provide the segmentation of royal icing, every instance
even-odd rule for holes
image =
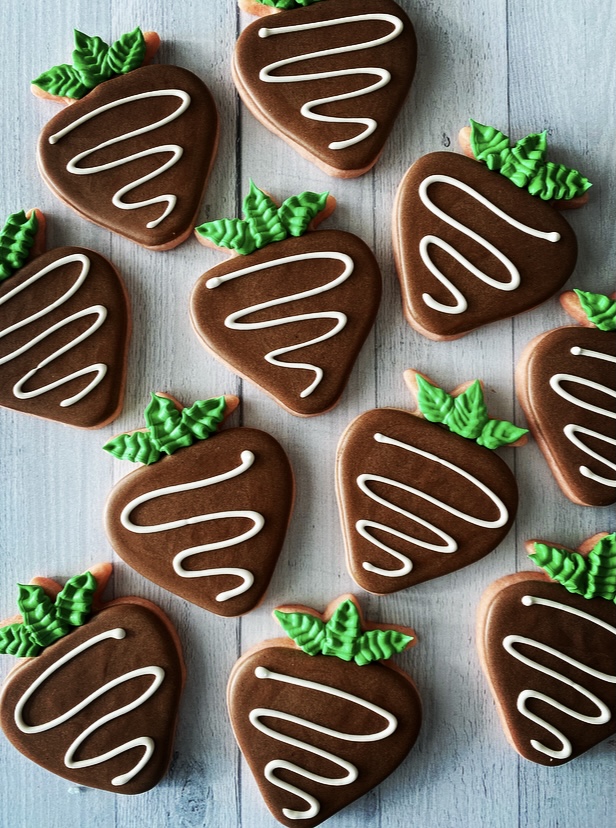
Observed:
[[[595,678],[602,680],[610,684],[616,684],[616,676],[595,669],[557,650],[534,639],[516,635],[508,635],[503,640],[503,646],[506,651],[520,662],[573,688],[595,705],[599,711],[598,715],[592,716],[581,713],[538,691],[527,689],[520,692],[517,701],[517,709],[523,716],[544,728],[562,743],[562,747],[559,751],[548,747],[536,740],[531,740],[532,748],[552,758],[565,759],[570,758],[572,751],[571,743],[563,733],[536,714],[528,710],[526,704],[529,699],[538,700],[582,722],[593,725],[605,724],[611,720],[610,708],[594,694],[578,683],[556,671],[535,661],[517,650],[516,644],[536,648]],[[616,636],[616,628],[592,615],[562,603],[534,596],[525,595],[520,602],[526,607],[536,606],[545,607],[572,614],[604,629]]]
[[[391,570],[383,569],[368,562],[362,562],[363,569],[387,577],[400,577],[408,574],[412,569],[412,561],[404,554],[395,550],[371,534],[369,529],[376,529],[422,548],[441,553],[454,553],[459,548],[456,540],[443,530],[423,518],[376,494],[368,487],[370,482],[382,483],[416,496],[473,525],[490,529],[505,526],[509,517],[508,510],[500,498],[484,484],[468,472],[445,459],[404,442],[376,433],[374,437],[375,441],[407,451],[452,470],[485,494],[498,510],[498,517],[494,520],[487,520],[471,516],[440,500],[416,488],[391,478],[369,473],[360,474],[357,479],[357,485],[371,500],[430,530],[443,541],[444,546],[428,542],[404,533],[394,528],[369,519],[361,519],[356,522],[355,526],[360,535],[374,545],[396,558],[402,565],[399,569]]]
[[[147,765],[155,750],[155,743],[152,738],[144,736],[133,739],[96,757],[79,760],[73,758],[83,743],[95,732],[110,722],[137,709],[155,694],[165,678],[165,670],[158,666],[149,666],[136,669],[109,681],[66,712],[46,723],[35,725],[28,725],[24,718],[24,709],[30,699],[45,682],[64,665],[102,642],[109,640],[122,641],[126,636],[126,631],[121,628],[115,628],[96,635],[71,650],[45,670],[32,684],[19,700],[15,708],[14,719],[17,726],[22,733],[35,734],[48,731],[67,722],[109,691],[134,679],[151,676],[151,684],[138,696],[130,702],[100,717],[87,727],[71,744],[66,752],[64,759],[65,767],[73,769],[88,768],[105,762],[134,748],[140,747],[144,749],[143,755],[131,770],[112,779],[110,784],[121,787],[135,777]]]
[[[451,227],[474,241],[495,257],[506,269],[509,275],[509,281],[498,281],[477,267],[447,242],[435,235],[426,235],[420,240],[419,251],[424,265],[451,294],[455,300],[455,305],[446,305],[436,300],[428,293],[421,294],[426,305],[437,311],[448,314],[460,314],[466,311],[468,306],[466,298],[438,268],[431,259],[429,252],[430,244],[438,247],[464,266],[471,274],[490,286],[501,291],[509,292],[518,288],[521,280],[519,271],[510,259],[491,243],[435,205],[429,197],[428,190],[431,184],[436,183],[448,184],[462,191],[473,198],[499,218],[514,228],[525,234],[554,243],[560,241],[560,234],[556,232],[546,232],[534,229],[514,219],[495,205],[473,188],[451,176],[434,174],[427,177],[419,184],[418,194],[424,206],[432,213]]]
[[[315,379],[299,395],[304,398],[312,394],[321,381],[324,373],[322,368],[308,363],[295,363],[280,361],[279,357],[327,340],[335,336],[346,326],[347,316],[339,311],[319,311],[256,322],[245,322],[237,321],[253,313],[320,294],[332,290],[347,280],[354,271],[354,263],[351,257],[344,253],[333,251],[320,251],[284,257],[250,266],[221,276],[209,279],[206,283],[207,289],[215,289],[227,281],[291,263],[323,259],[338,260],[343,264],[344,268],[342,273],[330,282],[311,289],[264,302],[239,310],[227,316],[224,323],[227,328],[234,330],[259,330],[299,322],[323,319],[330,319],[335,322],[334,327],[322,335],[291,345],[275,349],[265,355],[265,360],[269,363],[283,368],[304,369],[314,371]]]
[[[101,327],[107,316],[107,308],[101,305],[93,305],[70,315],[51,326],[17,349],[0,358],[0,366],[22,355],[55,332],[77,320],[90,315],[97,317],[88,328],[69,342],[55,351],[23,376],[13,387],[13,393],[17,399],[29,399],[45,393],[82,376],[94,373],[94,377],[82,390],[60,402],[60,407],[67,407],[83,399],[102,381],[107,372],[107,365],[100,363],[90,365],[32,391],[23,391],[23,386],[42,369],[59,357],[79,345]],[[55,301],[24,319],[0,331],[0,339],[42,318],[67,302],[81,287],[88,275],[91,263],[86,255],[80,253],[66,256],[50,264],[0,298],[0,307],[45,276],[64,266],[74,262],[79,263],[80,267],[79,275],[70,288]]]
[[[225,540],[194,546],[183,550],[174,556],[172,566],[177,575],[184,578],[206,577],[216,575],[235,575],[243,581],[236,587],[219,593],[216,597],[216,601],[223,602],[249,590],[255,580],[251,570],[230,567],[190,570],[184,569],[183,562],[191,556],[210,551],[216,551],[238,545],[257,535],[262,529],[265,523],[263,516],[258,512],[250,510],[240,510],[224,511],[198,515],[154,525],[137,525],[131,521],[130,516],[134,509],[143,504],[164,496],[213,486],[240,476],[254,465],[255,455],[249,451],[242,451],[239,465],[226,472],[187,483],[164,487],[138,496],[125,506],[121,513],[120,520],[123,527],[136,534],[147,534],[167,531],[195,524],[231,518],[248,520],[252,522],[252,526],[244,532]]]
[[[396,731],[398,723],[396,717],[385,709],[350,693],[331,686],[268,670],[263,665],[254,669],[257,678],[291,685],[342,699],[370,711],[385,720],[386,726],[376,733],[364,734],[346,733],[320,725],[310,720],[275,709],[255,708],[249,712],[249,719],[252,725],[262,733],[278,741],[330,761],[345,773],[342,777],[326,777],[307,770],[294,763],[281,759],[270,760],[264,768],[264,776],[270,783],[303,799],[309,807],[304,812],[283,807],[282,812],[287,819],[297,820],[314,818],[320,812],[320,803],[318,799],[294,785],[279,778],[275,772],[282,770],[292,772],[308,780],[329,786],[341,786],[353,783],[358,778],[358,768],[350,762],[330,752],[272,729],[263,723],[262,718],[273,719],[288,722],[342,741],[360,743],[381,741]]]
[[[573,383],[588,387],[601,392],[616,400],[616,391],[606,386],[591,380],[572,374],[557,373],[551,377],[549,383],[551,388],[562,398],[574,405],[586,411],[600,414],[612,420],[616,419],[616,411],[590,404],[561,387],[563,382]],[[568,423],[563,430],[568,440],[584,453],[616,472],[616,464],[585,444],[578,436],[579,434],[596,439],[611,445],[616,445],[615,438],[578,424]],[[616,364],[616,357],[604,353],[575,346],[569,350],[572,355],[607,361],[612,364]],[[607,487],[616,488],[616,478],[608,478],[591,471],[588,467],[583,465],[578,468],[581,475]]]
[[[75,175],[91,175],[126,165],[136,160],[151,156],[158,156],[163,153],[171,153],[171,157],[158,168],[117,190],[112,199],[113,205],[122,210],[133,210],[159,203],[167,203],[166,208],[160,217],[147,223],[146,228],[151,229],[159,225],[173,210],[177,202],[177,196],[173,194],[166,194],[139,201],[126,202],[122,200],[125,195],[170,169],[179,161],[183,154],[183,147],[176,144],[163,144],[105,163],[87,167],[78,166],[81,161],[108,147],[158,129],[172,122],[181,116],[191,103],[191,96],[182,89],[160,89],[124,97],[99,107],[84,115],[48,138],[50,144],[55,144],[78,127],[103,113],[121,106],[145,99],[165,97],[177,97],[181,103],[174,111],[152,123],[102,142],[94,147],[81,152],[71,158],[66,167],[67,171]]]
[[[374,119],[367,117],[342,117],[320,114],[313,111],[317,107],[366,95],[387,86],[391,79],[391,74],[386,69],[374,67],[360,67],[282,76],[272,73],[298,63],[377,47],[396,39],[404,29],[403,21],[391,14],[369,13],[297,25],[274,28],[260,28],[258,33],[261,38],[266,38],[299,32],[316,32],[317,39],[319,30],[330,27],[369,21],[383,21],[392,25],[392,31],[383,36],[348,45],[307,53],[276,61],[264,67],[259,74],[259,79],[266,83],[294,83],[362,75],[371,75],[377,78],[375,82],[366,87],[309,101],[302,106],[300,112],[305,118],[320,122],[364,125],[365,129],[355,137],[330,143],[327,148],[334,150],[344,149],[364,140],[376,130],[378,124]]]

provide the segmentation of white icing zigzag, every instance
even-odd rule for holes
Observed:
[[[271,74],[277,70],[297,63],[345,53],[374,48],[396,39],[404,28],[403,22],[393,14],[363,14],[299,25],[259,29],[259,37],[266,38],[299,32],[314,32],[317,40],[321,29],[366,21],[385,21],[393,26],[392,31],[381,37],[350,45],[313,52],[279,60],[264,67],[259,74],[259,79],[264,82],[273,84],[302,82],[362,75],[371,75],[377,78],[375,82],[366,87],[353,91],[309,101],[302,106],[300,112],[307,119],[328,123],[345,123],[362,125],[366,128],[354,138],[330,143],[328,148],[333,150],[344,149],[362,141],[374,132],[378,125],[374,119],[367,117],[339,117],[314,113],[314,108],[327,104],[363,96],[382,88],[390,82],[391,74],[386,69],[373,67],[361,67],[287,76]]]
[[[134,700],[102,716],[86,728],[71,744],[65,754],[64,763],[67,768],[76,769],[87,768],[103,763],[136,747],[142,747],[144,752],[141,758],[131,770],[112,779],[111,784],[115,786],[122,786],[132,780],[147,764],[155,751],[155,743],[152,738],[144,736],[133,739],[98,756],[89,759],[75,760],[74,756],[89,736],[110,722],[137,709],[155,694],[165,678],[165,670],[158,666],[143,667],[124,674],[108,682],[67,711],[48,722],[36,725],[30,725],[25,722],[23,712],[29,700],[50,677],[65,664],[104,641],[108,640],[121,641],[126,637],[126,631],[121,628],[115,628],[96,635],[70,651],[49,667],[36,679],[19,700],[15,708],[14,717],[15,722],[20,731],[25,734],[35,734],[48,731],[69,721],[92,703],[116,687],[137,678],[150,675],[152,683]]]
[[[244,322],[238,321],[255,312],[317,295],[332,290],[347,280],[354,271],[354,261],[346,254],[333,251],[307,253],[280,258],[238,270],[222,276],[209,279],[206,283],[207,289],[213,289],[230,280],[257,273],[261,271],[295,262],[323,259],[338,260],[344,265],[343,273],[326,284],[312,289],[260,303],[234,312],[225,319],[225,327],[234,330],[259,330],[294,323],[322,319],[331,319],[335,322],[334,327],[323,335],[292,345],[270,351],[265,357],[266,361],[279,367],[312,370],[316,376],[313,382],[301,392],[300,397],[304,398],[312,394],[323,378],[323,368],[307,363],[293,363],[278,360],[281,356],[332,338],[346,326],[347,316],[339,311],[321,311],[278,318],[260,322]]]
[[[101,305],[93,305],[70,315],[51,326],[19,348],[0,358],[0,366],[22,355],[52,334],[80,318],[91,315],[97,316],[88,329],[55,351],[22,377],[13,387],[13,393],[16,398],[24,400],[39,396],[72,380],[91,373],[95,374],[94,378],[79,392],[61,402],[60,407],[68,407],[81,400],[101,382],[107,373],[107,365],[100,363],[90,365],[32,391],[22,391],[23,386],[41,369],[47,366],[57,358],[80,344],[101,327],[107,316],[107,308]],[[73,262],[79,263],[81,267],[79,275],[71,287],[59,298],[41,310],[0,331],[0,339],[40,319],[55,310],[71,298],[81,287],[88,275],[91,264],[90,260],[85,254],[71,254],[52,263],[36,273],[27,280],[0,298],[0,306],[8,302],[42,278],[62,267]]]
[[[335,687],[271,671],[260,665],[255,671],[257,678],[291,685],[342,699],[371,711],[385,720],[386,726],[376,733],[364,734],[345,733],[318,724],[310,720],[274,709],[264,708],[253,708],[249,714],[250,723],[261,732],[275,740],[323,758],[338,766],[345,774],[341,777],[327,777],[312,772],[284,759],[275,759],[268,762],[264,769],[265,778],[272,784],[299,797],[307,803],[308,809],[304,811],[282,808],[285,818],[293,820],[310,819],[320,813],[320,801],[296,786],[279,778],[275,773],[279,770],[286,770],[323,785],[338,787],[353,783],[358,778],[358,770],[355,765],[330,752],[272,729],[262,722],[263,718],[295,723],[305,728],[346,742],[361,743],[381,741],[394,733],[398,725],[396,717],[385,709]]]
[[[250,469],[255,460],[255,455],[250,451],[242,451],[240,464],[227,472],[192,482],[165,487],[140,495],[127,504],[122,511],[120,518],[123,527],[136,534],[147,534],[163,532],[194,524],[231,518],[246,519],[252,522],[252,526],[244,532],[229,539],[196,546],[182,550],[173,559],[173,568],[177,575],[184,578],[195,578],[216,575],[235,575],[242,579],[239,586],[219,593],[215,598],[221,603],[245,592],[252,586],[254,579],[252,572],[246,569],[229,567],[194,570],[186,570],[182,564],[186,558],[205,552],[225,549],[242,543],[257,535],[263,528],[265,521],[260,513],[250,510],[241,510],[225,511],[199,515],[155,525],[136,525],[130,519],[131,512],[140,505],[167,495],[208,487],[238,477]]]
[[[108,147],[155,130],[177,119],[190,106],[191,98],[188,93],[180,89],[161,89],[142,93],[122,98],[101,106],[79,118],[48,138],[51,145],[56,143],[84,123],[107,111],[139,100],[162,97],[177,97],[180,101],[179,107],[170,114],[148,125],[117,136],[79,153],[70,160],[65,169],[74,175],[90,175],[116,168],[130,163],[135,160],[164,153],[171,153],[171,157],[157,169],[120,188],[113,196],[112,203],[121,210],[132,210],[158,203],[167,203],[166,208],[160,217],[147,223],[146,227],[151,230],[161,223],[173,210],[177,202],[177,195],[166,194],[135,202],[124,202],[123,197],[143,184],[157,177],[175,165],[183,155],[183,147],[176,144],[159,145],[109,162],[88,167],[77,166],[85,159]]]
[[[529,689],[521,690],[517,700],[517,709],[523,716],[544,728],[561,742],[562,746],[561,750],[554,750],[535,740],[531,740],[532,747],[539,752],[556,759],[568,759],[572,752],[571,742],[558,729],[527,709],[526,702],[530,699],[539,700],[579,721],[592,725],[605,724],[611,720],[611,709],[594,694],[581,685],[554,670],[535,661],[516,650],[516,645],[520,644],[536,648],[587,674],[611,684],[616,684],[616,675],[607,674],[588,666],[537,640],[517,635],[509,635],[504,638],[502,645],[506,651],[520,662],[573,688],[595,705],[599,711],[598,715],[592,716],[583,714],[566,706],[544,693]],[[536,606],[545,607],[572,614],[604,629],[616,636],[616,628],[586,612],[581,611],[562,603],[527,595],[522,598],[521,602],[525,607]]]

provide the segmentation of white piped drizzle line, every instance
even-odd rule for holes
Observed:
[[[177,575],[184,578],[193,578],[217,575],[235,575],[243,580],[238,587],[219,593],[216,597],[216,601],[223,602],[247,591],[255,581],[251,571],[241,568],[213,568],[197,570],[186,570],[182,565],[185,559],[193,555],[209,551],[225,549],[239,544],[257,535],[266,523],[261,513],[250,510],[241,510],[225,511],[199,515],[156,525],[136,525],[129,518],[135,508],[142,504],[167,495],[212,486],[239,476],[245,472],[254,464],[255,456],[251,451],[241,451],[241,464],[227,472],[192,482],[165,487],[140,495],[125,506],[120,517],[121,524],[128,530],[137,534],[148,534],[167,531],[199,523],[232,518],[252,520],[252,527],[244,532],[226,540],[194,546],[181,551],[173,559],[172,566]]]
[[[309,101],[302,106],[300,112],[307,119],[328,123],[344,123],[364,125],[365,129],[358,135],[350,139],[329,143],[328,148],[333,150],[344,149],[364,140],[374,132],[379,125],[374,119],[367,117],[340,117],[318,114],[312,110],[318,106],[363,96],[382,88],[391,82],[391,74],[386,69],[371,67],[359,67],[287,76],[270,75],[276,70],[304,61],[377,47],[393,40],[399,36],[404,27],[403,21],[394,15],[371,13],[305,24],[272,28],[261,28],[258,33],[261,38],[307,31],[319,30],[328,27],[366,21],[384,21],[394,26],[391,32],[381,37],[355,44],[313,52],[279,60],[264,67],[259,74],[259,79],[266,83],[291,83],[361,75],[371,75],[379,79],[367,87],[353,91]]]
[[[228,281],[233,279],[290,263],[318,259],[331,259],[340,261],[344,266],[343,272],[337,277],[326,284],[315,288],[261,303],[239,310],[227,316],[224,323],[227,328],[234,330],[257,330],[316,319],[331,319],[335,321],[334,327],[323,335],[290,346],[286,346],[271,351],[265,355],[265,360],[271,364],[281,367],[311,370],[315,373],[315,380],[301,392],[300,397],[304,398],[312,394],[321,381],[324,373],[322,368],[308,363],[295,363],[280,361],[278,357],[332,338],[346,326],[347,316],[341,311],[321,311],[284,317],[260,322],[239,322],[242,318],[258,311],[314,296],[332,290],[347,280],[354,271],[354,261],[346,254],[334,251],[320,252],[321,251],[284,257],[238,270],[222,276],[209,279],[206,283],[207,289],[213,289]]]
[[[152,676],[152,683],[144,692],[132,701],[98,719],[86,728],[70,745],[64,757],[65,767],[73,769],[87,768],[103,763],[136,747],[144,747],[143,756],[131,770],[112,779],[111,784],[115,786],[122,786],[134,778],[149,761],[155,750],[155,743],[152,738],[143,736],[131,740],[98,756],[89,759],[77,760],[73,758],[75,754],[90,735],[108,723],[138,708],[150,698],[159,688],[165,677],[165,670],[158,666],[147,666],[126,673],[108,682],[66,712],[48,722],[37,725],[29,725],[24,721],[23,710],[31,697],[49,677],[67,663],[101,642],[110,639],[119,641],[125,638],[127,632],[121,628],[115,628],[96,635],[70,651],[49,667],[36,679],[19,700],[15,708],[14,719],[17,726],[22,733],[35,734],[48,731],[67,722],[95,701],[114,688],[136,678],[144,676]]]
[[[303,799],[309,806],[308,810],[302,811],[285,808],[281,809],[285,817],[292,820],[309,819],[315,817],[320,811],[320,802],[313,796],[294,785],[278,778],[275,771],[282,770],[289,771],[312,781],[329,786],[344,786],[352,783],[358,778],[358,769],[350,762],[332,753],[300,740],[276,731],[261,722],[261,718],[270,718],[293,723],[319,733],[348,742],[361,743],[381,741],[396,731],[398,723],[396,717],[386,710],[366,700],[331,686],[271,671],[259,665],[255,670],[256,678],[272,680],[322,693],[348,701],[374,713],[384,719],[387,724],[381,731],[369,734],[356,734],[340,732],[303,718],[274,709],[264,708],[253,708],[249,714],[250,723],[262,733],[276,740],[325,759],[340,767],[344,772],[344,776],[336,778],[325,777],[302,768],[296,764],[282,759],[275,759],[267,763],[264,769],[264,776],[270,783]]]
[[[431,244],[440,248],[452,257],[483,282],[496,289],[508,292],[517,289],[520,284],[520,273],[511,260],[492,244],[475,232],[440,209],[432,202],[428,194],[428,189],[432,183],[444,183],[459,189],[472,197],[498,217],[522,233],[554,243],[560,241],[560,234],[556,232],[543,232],[530,227],[516,220],[503,211],[470,186],[451,176],[434,174],[427,177],[421,182],[418,191],[420,199],[426,208],[444,222],[473,240],[499,260],[509,272],[509,281],[501,282],[490,276],[477,267],[447,242],[435,235],[426,235],[420,240],[419,251],[423,263],[442,285],[450,291],[455,300],[455,305],[446,305],[437,301],[428,293],[422,294],[422,300],[432,309],[448,314],[460,314],[467,310],[468,305],[465,297],[436,266],[430,257],[428,248]]]
[[[610,419],[616,419],[616,408],[612,410],[593,405],[584,401],[562,388],[561,382],[577,383],[604,393],[616,400],[616,390],[611,389],[604,385],[575,375],[559,373],[552,376],[549,382],[550,386],[557,394],[570,403],[587,411],[600,414]],[[587,446],[578,436],[579,433],[596,439],[616,447],[616,438],[590,429],[582,425],[569,423],[563,429],[565,435],[577,448],[599,462],[616,472],[616,464]],[[604,353],[582,348],[574,345],[570,350],[571,355],[603,360],[616,365],[616,357]],[[616,478],[607,478],[592,471],[584,465],[579,467],[581,475],[598,483],[610,488],[616,488]]]
[[[516,644],[522,644],[539,649],[592,676],[611,684],[616,684],[616,676],[605,673],[588,666],[562,653],[558,650],[527,637],[515,635],[507,635],[503,641],[503,647],[512,656],[528,666],[573,688],[598,707],[599,714],[595,716],[586,715],[567,707],[544,693],[528,689],[520,692],[517,701],[517,709],[523,716],[544,728],[561,742],[562,747],[559,751],[547,747],[537,740],[531,740],[532,747],[548,756],[557,759],[567,759],[572,753],[571,742],[558,729],[527,709],[526,702],[530,699],[540,700],[579,721],[596,725],[607,723],[612,717],[608,706],[586,688],[554,670],[538,663],[514,649]],[[535,605],[548,607],[575,615],[604,629],[616,636],[616,628],[590,614],[558,602],[527,595],[521,599],[521,603],[527,607]]]
[[[368,562],[361,563],[364,569],[385,577],[401,577],[412,571],[412,561],[406,556],[374,537],[368,530],[376,529],[422,548],[441,553],[453,553],[457,551],[458,545],[455,539],[442,529],[415,514],[373,493],[367,484],[372,481],[383,483],[416,496],[471,524],[486,528],[498,528],[505,525],[509,516],[506,506],[494,492],[467,471],[442,458],[411,445],[386,436],[377,432],[373,437],[377,442],[397,447],[420,456],[454,471],[485,494],[497,508],[499,513],[496,520],[485,520],[471,516],[418,489],[390,478],[368,473],[359,475],[356,483],[363,493],[377,503],[432,531],[444,541],[444,545],[427,542],[404,533],[394,528],[372,520],[362,519],[358,520],[355,525],[359,534],[371,543],[391,555],[403,564],[399,569],[391,570],[382,569]]]
[[[0,366],[22,355],[52,334],[74,321],[89,315],[95,315],[96,319],[92,323],[85,331],[54,352],[25,374],[13,387],[13,393],[17,399],[29,399],[43,394],[84,375],[94,373],[95,377],[79,392],[60,402],[60,407],[67,407],[81,400],[99,384],[107,373],[107,365],[102,363],[92,364],[33,391],[23,391],[22,387],[40,370],[85,340],[101,327],[107,316],[107,308],[101,305],[94,305],[75,313],[56,323],[14,351],[0,358]],[[6,303],[46,275],[67,264],[78,262],[81,266],[80,273],[71,287],[59,298],[41,310],[14,324],[0,331],[0,339],[22,328],[52,312],[71,298],[81,287],[88,275],[91,263],[89,258],[83,254],[71,254],[52,263],[0,298],[0,306]]]
[[[75,175],[90,175],[119,167],[138,159],[169,152],[171,156],[162,166],[120,188],[113,196],[112,203],[121,210],[132,210],[151,205],[166,202],[167,206],[160,217],[147,223],[147,228],[152,229],[162,222],[173,210],[177,202],[177,196],[173,194],[166,194],[139,201],[126,203],[122,200],[125,195],[145,183],[164,173],[178,162],[184,153],[183,147],[176,144],[166,144],[153,147],[110,162],[89,167],[78,167],[81,161],[103,149],[155,130],[166,125],[181,116],[191,103],[191,96],[182,89],[162,89],[142,93],[122,98],[104,105],[84,115],[50,137],[48,142],[53,145],[84,123],[104,112],[139,100],[157,97],[178,97],[181,102],[178,108],[170,114],[148,125],[105,141],[74,156],[67,165],[66,170]]]

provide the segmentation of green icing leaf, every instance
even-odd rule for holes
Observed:
[[[45,647],[67,634],[69,630],[69,626],[56,616],[55,608],[48,596],[40,586],[19,584],[18,607],[23,616],[23,624],[27,629],[32,639],[41,647]]]
[[[433,422],[442,423],[454,407],[454,398],[443,390],[433,385],[417,373],[416,377],[418,388],[417,400],[421,412],[428,421]]]
[[[616,603],[616,532],[602,538],[589,553],[586,559],[587,563],[588,581],[585,597],[589,598],[600,597]]]
[[[592,185],[588,180],[577,171],[560,164],[556,164],[548,161],[544,166],[540,167],[528,185],[528,190],[531,195],[539,197],[543,200],[568,200],[584,194]]]
[[[291,236],[296,237],[302,236],[306,231],[310,223],[325,207],[329,193],[325,192],[319,194],[307,191],[296,196],[292,196],[284,201],[278,210],[278,214],[283,225]]]
[[[196,401],[192,406],[184,408],[181,413],[181,420],[194,436],[201,440],[206,439],[211,434],[216,432],[218,426],[224,418],[224,414],[226,407],[225,396],[202,401]]]
[[[91,89],[83,81],[81,73],[71,65],[67,64],[61,64],[50,69],[44,72],[31,82],[46,92],[52,95],[77,99],[82,98]]]
[[[277,207],[271,198],[254,184],[253,180],[249,179],[249,192],[244,199],[242,207],[245,218],[264,218],[277,212]]]
[[[245,215],[249,233],[254,240],[257,250],[272,242],[284,240],[287,236],[287,232],[280,221],[277,208],[274,202],[250,180],[250,190],[243,203],[243,211]]]
[[[133,462],[138,462],[147,465],[157,461],[160,457],[160,452],[149,432],[136,431],[129,434],[120,434],[113,438],[101,448],[121,460],[127,460]]]
[[[150,402],[143,413],[153,443],[162,453],[171,454],[179,448],[191,445],[193,441],[193,436],[184,422],[182,422],[181,416],[175,404],[167,398],[152,393]]]
[[[207,222],[197,227],[196,231],[203,237],[207,239],[217,246],[233,250],[240,255],[248,255],[257,249],[257,245],[251,233],[249,222],[241,219],[223,219]]]
[[[146,49],[145,39],[141,30],[138,26],[132,31],[123,35],[112,44],[107,55],[107,62],[110,69],[116,75],[125,74],[138,68],[142,65],[145,57]]]
[[[109,49],[108,45],[99,37],[91,37],[75,29],[74,35],[75,39],[75,49],[72,56],[74,68],[79,72],[84,85],[91,89],[110,78],[113,72],[107,61],[107,56]]]
[[[361,619],[357,608],[353,601],[347,599],[339,605],[325,626],[325,637],[322,647],[322,654],[327,655],[334,655],[345,661],[351,661],[354,657],[357,647],[357,642],[361,634]]]
[[[509,154],[510,149],[509,138],[495,128],[490,126],[480,124],[472,119],[470,119],[471,128],[470,139],[471,148],[474,156],[477,160],[485,162],[490,170],[499,170]]]
[[[481,433],[476,442],[480,445],[492,450],[504,445],[508,445],[515,442],[528,433],[528,430],[517,426],[510,422],[496,419],[490,419],[485,424],[482,429]]]
[[[581,306],[589,321],[602,331],[612,331],[616,330],[616,301],[605,295],[574,289],[579,299]]]
[[[403,651],[414,638],[395,630],[373,630],[365,632],[359,639],[357,643],[357,651],[354,657],[355,662],[360,666],[376,661],[389,659],[395,654]]]
[[[38,222],[35,211],[28,218],[23,210],[8,216],[4,226],[0,232],[0,283],[9,277],[23,266],[33,245],[38,227]]]
[[[488,419],[487,409],[479,380],[475,380],[463,393],[454,398],[453,408],[449,412],[443,421],[449,430],[466,438],[475,440],[479,437]]]
[[[507,177],[520,188],[525,188],[541,167],[545,164],[547,149],[547,130],[541,133],[529,135],[519,141],[506,156],[500,170],[501,174]]]
[[[309,6],[322,0],[255,0],[262,5],[282,10],[289,10]]]
[[[68,625],[75,627],[83,625],[91,613],[92,600],[97,587],[97,581],[90,571],[69,579],[62,590],[57,596],[54,604],[56,618]]]
[[[321,645],[324,638],[325,624],[321,619],[311,614],[298,612],[286,613],[275,609],[274,614],[286,634],[297,643],[300,648],[309,655],[315,655],[321,653]]]
[[[561,584],[570,592],[581,595],[585,595],[588,583],[586,560],[581,554],[541,543],[534,543],[535,552],[530,554],[530,558],[547,573],[549,577]]]
[[[11,655],[18,657],[32,657],[37,655],[41,652],[42,648],[33,638],[26,627],[20,623],[16,623],[0,628],[0,654]]]

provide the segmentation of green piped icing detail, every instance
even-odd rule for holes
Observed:
[[[575,288],[574,291],[578,297],[581,306],[589,321],[599,329],[607,332],[616,330],[616,301],[612,299],[607,295],[583,291]]]
[[[204,440],[217,431],[218,426],[223,420],[226,404],[224,396],[207,400],[197,401],[180,412],[172,401],[160,395],[152,394],[150,402],[143,413],[147,429],[118,435],[104,445],[103,449],[118,459],[141,463],[148,465],[159,460],[163,454],[170,455],[180,448],[190,446],[196,440]]]
[[[420,411],[428,421],[442,424],[449,430],[467,439],[474,440],[480,445],[491,450],[515,442],[529,431],[526,429],[520,428],[507,421],[489,418],[480,382],[476,380],[461,394],[456,397],[451,396],[441,389],[433,385],[420,375],[416,374],[418,389],[417,400]]]
[[[145,38],[138,27],[132,31],[123,35],[110,46],[97,36],[90,36],[74,29],[75,48],[72,54],[73,65],[63,64],[53,67],[39,75],[32,83],[52,95],[77,99],[81,98],[98,85],[116,75],[126,74],[142,65],[146,50]]]
[[[0,654],[8,654],[20,657],[30,657],[38,655],[43,649],[85,623],[90,615],[93,596],[98,585],[92,573],[88,572],[68,580],[64,587],[53,602],[41,587],[36,585],[18,585],[18,607],[23,617],[23,621],[0,628]]]
[[[490,170],[497,171],[512,181],[515,185],[544,200],[568,200],[582,195],[593,185],[577,171],[547,160],[547,131],[527,135],[512,146],[508,137],[493,127],[480,124],[470,118],[471,129],[470,144],[475,158],[485,163]]]
[[[322,2],[322,0],[255,0],[255,2],[265,6],[282,10],[291,10],[312,5],[317,2]]]
[[[36,233],[38,229],[38,220],[34,210],[28,218],[23,210],[9,215],[0,233],[0,282],[10,277],[23,266],[34,244]]]
[[[616,532],[602,538],[585,557],[579,553],[541,543],[534,543],[534,551],[529,557],[553,579],[570,592],[588,599],[599,597],[616,603]]]
[[[304,234],[313,218],[324,209],[329,193],[304,192],[286,199],[278,209],[272,200],[250,180],[250,190],[243,203],[244,219],[220,219],[204,223],[196,228],[197,233],[219,247],[223,247],[234,251],[240,255],[247,255],[271,243],[283,240],[289,236],[299,237]]]
[[[279,610],[273,612],[285,632],[305,652],[310,655],[325,655],[334,656],[346,661],[353,661],[361,666],[377,661],[389,659],[396,653],[402,652],[414,638],[396,630],[373,630],[362,633],[360,616],[357,608],[353,601],[347,599],[339,604],[334,613],[327,623],[312,614],[297,612],[285,613]]]

